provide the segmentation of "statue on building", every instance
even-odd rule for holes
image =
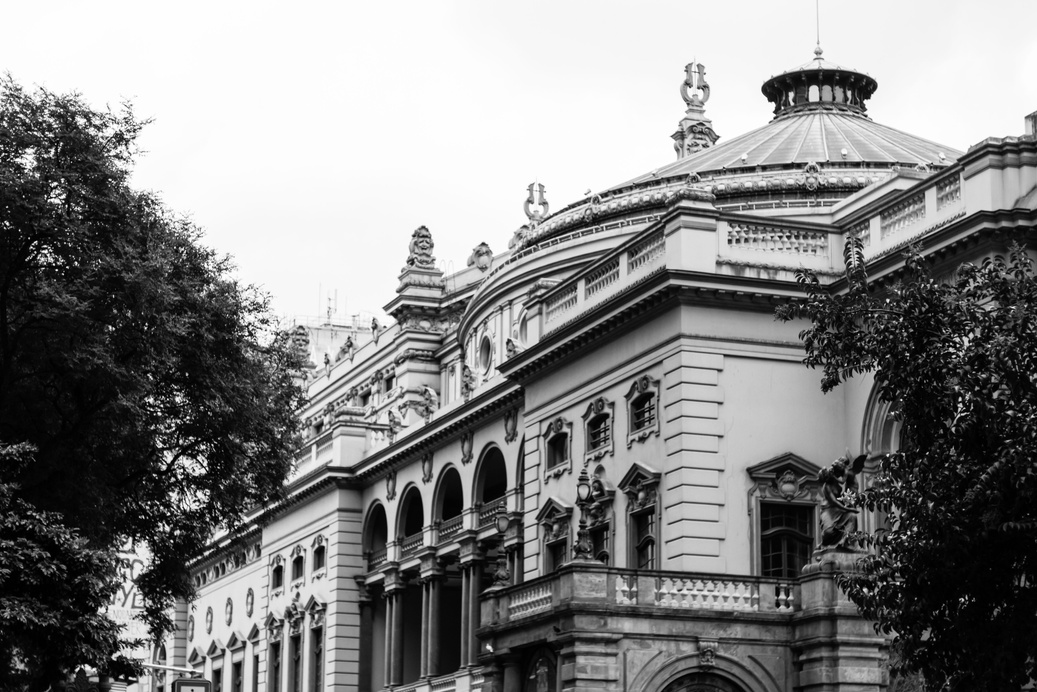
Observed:
[[[350,334],[339,350],[334,361],[338,362],[347,357],[352,362],[355,351],[355,342]]]
[[[427,385],[422,385],[421,390],[423,401],[428,411],[429,415],[439,408],[439,401],[437,393],[432,388]]]
[[[861,472],[869,454],[862,454],[852,459],[848,450],[847,454],[837,459],[819,472],[818,478],[822,485],[820,522],[821,526],[821,549],[854,549],[852,535],[858,528],[858,511],[849,506],[852,497],[858,490],[857,474]]]
[[[391,440],[394,439],[403,427],[402,419],[395,413],[390,408],[387,412],[388,423],[389,427],[388,434]]]
[[[407,267],[412,267],[426,269],[435,269],[435,259],[432,254],[434,246],[431,234],[425,226],[420,226],[413,232],[409,247],[409,255],[406,261]]]

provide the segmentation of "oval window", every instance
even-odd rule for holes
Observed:
[[[487,336],[483,336],[480,346],[479,353],[479,363],[484,372],[488,372],[492,364],[493,349],[491,339]]]

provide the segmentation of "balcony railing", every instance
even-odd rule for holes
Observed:
[[[424,533],[418,533],[403,538],[401,542],[401,557],[407,557],[417,553],[424,544]]]
[[[480,507],[478,525],[480,529],[494,524],[496,515],[502,510],[506,509],[506,497],[501,497],[485,503]]]
[[[565,603],[577,608],[581,604],[655,610],[661,613],[679,611],[727,612],[789,614],[799,609],[799,587],[798,582],[748,576],[699,574],[608,568],[591,563],[590,565],[570,564],[556,573],[486,596],[497,599],[496,607],[483,609],[484,614],[489,613],[500,623],[519,620],[554,610]]]
[[[441,521],[438,528],[437,535],[438,541],[441,542],[460,532],[463,526],[463,518],[461,514]]]
[[[372,571],[387,561],[387,551],[386,547],[381,549],[370,552],[368,558],[368,570]]]

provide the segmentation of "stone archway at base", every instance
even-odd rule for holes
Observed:
[[[723,677],[714,674],[702,672],[694,672],[683,676],[671,682],[664,687],[660,692],[745,692],[742,688]]]

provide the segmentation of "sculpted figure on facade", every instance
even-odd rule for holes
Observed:
[[[407,266],[425,269],[435,269],[435,259],[432,254],[434,244],[430,231],[424,226],[420,226],[413,232],[409,247],[409,255],[406,261]]]
[[[461,386],[463,398],[466,402],[474,390],[477,382],[475,375],[469,366],[466,363],[463,367]]]
[[[821,504],[821,549],[854,549],[852,535],[858,528],[857,511],[848,505],[851,497],[859,489],[856,477],[862,470],[868,455],[864,454],[852,459],[849,453],[837,459],[818,473],[818,480],[822,483]]]

